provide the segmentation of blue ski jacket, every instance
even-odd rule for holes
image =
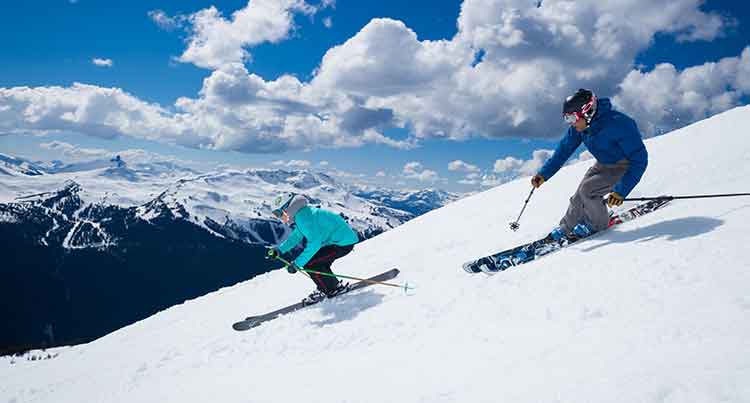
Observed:
[[[330,245],[347,246],[357,243],[359,239],[357,235],[339,214],[318,208],[306,206],[298,211],[294,217],[296,227],[285,241],[279,247],[280,253],[287,253],[302,241],[303,237],[308,241],[302,253],[293,262],[299,267],[303,267],[322,247]]]
[[[582,132],[578,132],[575,128],[571,126],[559,143],[551,158],[547,161],[539,172],[547,181],[557,172],[579,146],[582,141],[598,162],[605,164],[612,164],[626,158],[629,162],[627,171],[613,190],[626,198],[640,180],[648,165],[648,154],[635,121],[626,115],[613,109],[610,100],[606,98],[598,99],[597,111],[588,128]]]

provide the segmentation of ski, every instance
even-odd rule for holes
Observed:
[[[515,266],[527,263],[547,254],[557,251],[580,240],[595,237],[607,230],[604,230],[585,238],[569,237],[556,241],[548,236],[542,239],[475,260],[463,264],[463,269],[470,274],[479,273],[494,274]],[[670,198],[652,200],[640,204],[610,218],[609,228],[634,219],[663,207],[670,202]]]
[[[233,329],[239,331],[243,331],[251,329],[281,316],[316,304],[325,300],[309,303],[299,302],[277,310],[261,315],[248,317],[244,320],[237,322],[232,325]],[[350,285],[348,290],[337,295],[333,299],[353,291],[364,288],[373,284],[369,281],[375,281],[383,282],[394,278],[401,272],[395,268],[367,279],[368,281],[360,281]]]

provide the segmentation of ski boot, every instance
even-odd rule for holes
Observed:
[[[347,293],[350,289],[350,285],[348,282],[346,283],[339,281],[336,288],[335,289],[331,291],[326,293],[326,298],[332,298],[343,293]]]
[[[574,236],[578,239],[586,238],[587,237],[593,234],[594,232],[589,226],[584,223],[578,223],[573,228],[571,232],[573,236]]]
[[[548,235],[547,238],[548,238],[554,241],[558,242],[567,236],[565,232],[562,228],[558,226],[558,227],[554,228]]]
[[[327,295],[323,292],[319,290],[316,290],[302,300],[303,305],[311,305],[319,302],[325,299]]]

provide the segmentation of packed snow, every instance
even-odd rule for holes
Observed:
[[[338,273],[364,277],[397,266],[403,273],[393,281],[417,283],[416,295],[408,296],[396,288],[374,286],[288,315],[246,332],[233,331],[232,322],[298,301],[313,287],[310,279],[278,270],[171,308],[86,345],[57,349],[55,358],[38,361],[5,358],[0,367],[0,402],[10,402],[483,402],[750,402],[750,267],[746,255],[750,198],[734,198],[675,201],[665,208],[529,264],[493,276],[469,275],[461,270],[462,262],[543,236],[559,219],[591,160],[565,167],[533,195],[517,233],[508,230],[508,223],[515,219],[530,188],[526,177],[437,209],[361,244],[333,266]],[[646,142],[651,159],[647,172],[631,196],[750,192],[750,107],[744,106]]]

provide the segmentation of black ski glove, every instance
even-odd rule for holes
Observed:
[[[297,265],[293,262],[286,266],[288,273],[293,274],[297,272],[298,270]]]

